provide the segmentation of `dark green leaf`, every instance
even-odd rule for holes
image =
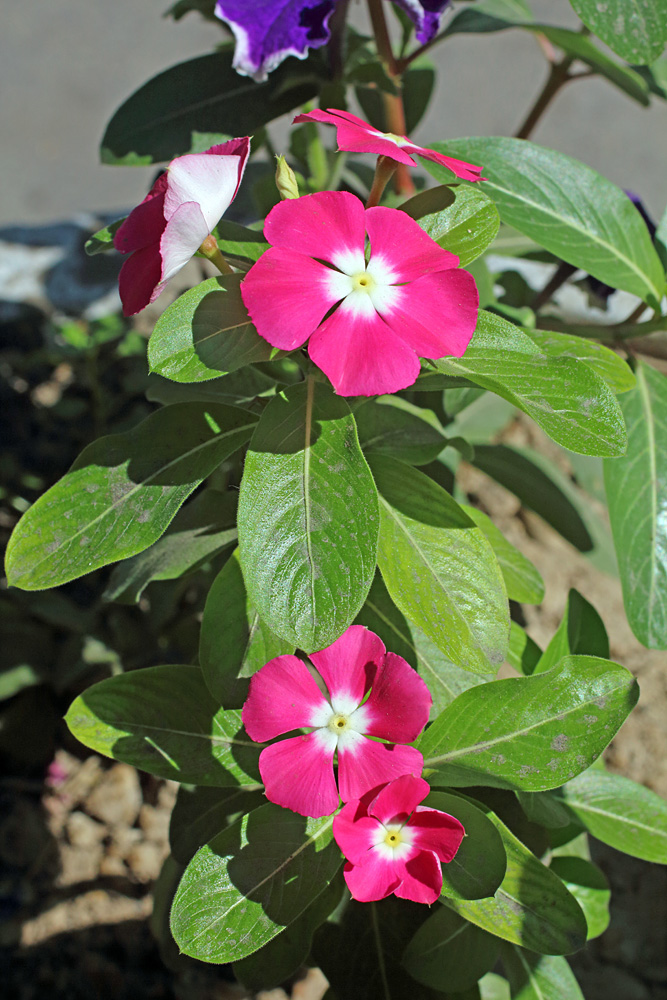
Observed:
[[[248,408],[261,396],[270,396],[275,394],[276,386],[275,380],[252,366],[225,376],[204,382],[186,383],[174,382],[154,373],[148,376],[146,395],[149,400],[167,404],[179,402],[201,402],[205,403],[220,402]]]
[[[366,403],[354,413],[361,447],[365,453],[387,454],[410,464],[423,465],[433,461],[446,446],[447,440],[433,415],[428,411],[412,405],[400,398],[394,396],[381,398]]]
[[[227,561],[214,581],[208,594],[203,615],[199,651],[199,660],[208,689],[218,702],[228,708],[241,708],[247,697],[249,677],[274,657],[295,652],[295,646],[271,632],[249,600],[246,591],[237,550]]]
[[[479,182],[496,203],[501,219],[567,262],[585,270],[606,283],[634,294],[657,307],[664,290],[665,276],[645,223],[635,206],[622,190],[592,169],[563,153],[546,149],[525,140],[502,137],[454,140],[445,144],[432,144],[438,151],[482,165],[487,181]],[[424,167],[440,180],[444,170],[436,164],[423,160]]]
[[[555,788],[587,768],[602,752],[636,703],[638,692],[636,681],[624,667],[606,660],[583,656],[568,656],[548,673],[494,681],[462,693],[423,734],[418,744],[425,758],[424,767],[436,773],[441,783],[449,785],[480,785],[526,791],[540,791]]]
[[[84,250],[87,256],[92,256],[100,253],[104,253],[114,249],[113,240],[116,232],[120,226],[125,220],[125,216],[109,224],[96,232],[88,239],[84,245]]]
[[[523,603],[540,604],[544,597],[544,583],[538,571],[528,559],[509,542],[488,516],[476,508],[468,505],[461,505],[463,509],[482,531],[492,547],[501,569],[508,596],[512,600]]]
[[[246,227],[223,218],[214,231],[218,246],[224,256],[233,260],[254,263],[270,247],[261,232]]]
[[[268,627],[285,640],[309,653],[331,644],[353,622],[369,591],[376,565],[378,522],[377,492],[358,442],[354,421],[347,403],[327,386],[308,380],[281,393],[267,406],[249,446],[239,499],[239,543],[243,572],[250,601]]]
[[[458,901],[442,897],[445,905],[477,926],[507,941],[546,954],[569,954],[582,947],[586,939],[586,922],[581,908],[556,875],[543,865],[489,809],[487,814],[500,833],[507,856],[507,871],[501,885],[492,898],[473,901]]]
[[[578,901],[586,918],[588,929],[587,940],[598,937],[605,931],[610,922],[609,903],[611,894],[609,884],[603,872],[589,860],[574,856],[560,856],[552,859],[550,869],[561,878],[568,889]]]
[[[615,393],[626,392],[635,385],[635,378],[629,365],[615,352],[594,340],[562,333],[531,330],[529,336],[544,354],[554,357],[571,357],[584,362],[594,369]]]
[[[591,769],[566,784],[561,793],[563,800],[579,821],[594,837],[625,853],[648,861],[667,864],[667,803],[652,791],[624,777],[595,769]]]
[[[453,665],[472,672],[486,674],[494,672],[505,656],[509,627],[508,606],[500,569],[483,534],[445,491],[425,475],[392,459],[377,456],[372,460],[372,468],[381,499],[381,521],[378,563],[388,590],[396,606],[427,634]]]
[[[507,656],[507,662],[520,673],[526,676],[532,674],[542,654],[541,649],[516,622],[511,621],[509,650]]]
[[[190,787],[182,785],[179,789],[170,820],[169,841],[173,856],[181,865],[187,865],[198,850],[211,840],[240,815],[245,815],[267,802],[263,791],[243,786],[231,788],[207,787]]]
[[[459,256],[460,267],[465,267],[482,254],[497,236],[500,223],[498,212],[491,198],[475,186],[457,185],[453,187],[443,186],[429,189],[417,195],[399,207],[415,220],[439,246]]]
[[[236,496],[231,493],[223,494],[213,490],[206,490],[179,511],[164,535],[149,548],[115,567],[104,594],[105,599],[111,601],[121,599],[129,603],[136,603],[150,582],[177,579],[196,568],[234,542],[236,538]]]
[[[629,443],[626,456],[605,462],[604,474],[611,523],[623,590],[625,608],[633,633],[648,648],[667,649],[667,520],[664,513],[667,508],[667,377],[650,366],[638,361],[636,369],[637,387],[620,397],[621,405],[628,428]]]
[[[256,785],[260,783],[257,765],[259,746],[251,741],[242,729],[240,711],[222,711],[208,693],[199,667],[164,665],[139,670],[109,678],[90,687],[74,701],[67,714],[66,721],[72,733],[86,746],[103,755],[123,761],[157,776],[191,784],[219,786]]]
[[[503,881],[507,865],[503,843],[497,828],[489,819],[484,811],[467,798],[439,791],[430,793],[424,803],[428,807],[440,810],[456,817],[465,827],[465,837],[454,859],[443,866],[443,884],[442,895],[455,899],[478,899],[493,895]]]
[[[85,448],[67,474],[29,509],[17,526],[8,544],[6,569],[11,584],[30,590],[54,587],[114,561],[128,558],[147,548],[161,536],[187,497],[220,463],[248,440],[257,418],[247,411],[218,404],[181,403],[158,410],[128,433],[102,438]]]
[[[174,899],[171,916],[172,933],[182,952],[202,961],[217,963],[238,961],[258,950],[299,917],[334,877],[341,864],[341,855],[332,837],[332,818],[308,819],[268,803],[239,820],[198,851],[186,869]]]
[[[502,962],[510,983],[512,1000],[579,1000],[585,1000],[566,959],[557,955],[540,955],[522,948],[511,946],[502,946]]]
[[[270,81],[259,84],[247,77],[239,76],[232,67],[233,50],[206,55],[178,64],[155,76],[129,97],[113,116],[102,139],[101,158],[104,163],[128,162],[134,164],[169,160],[191,150],[193,131],[223,133],[231,136],[252,134],[265,124],[299,106],[317,94],[318,86],[314,68],[317,61],[313,56],[306,64],[296,64],[290,59],[272,74]]]
[[[570,589],[568,596],[568,600],[561,623],[535,668],[534,673],[539,673],[548,670],[568,654],[582,654],[604,658],[609,658],[609,642],[604,624],[595,608],[575,589]]]
[[[444,31],[445,36],[460,33],[482,33],[493,32],[521,25],[525,22],[530,23],[534,18],[526,0],[478,0],[472,8],[465,7],[458,10],[455,16]]]
[[[435,66],[428,57],[420,57],[412,61],[402,78],[402,94],[406,123],[406,134],[411,135],[414,131],[423,117],[430,103],[436,80],[436,73]]]
[[[550,792],[517,792],[516,795],[523,811],[530,822],[552,829],[563,829],[570,825],[571,816],[561,802]]]
[[[418,671],[428,686],[433,699],[432,715],[436,715],[461,692],[484,681],[481,676],[462,670],[451,662],[422,630],[407,619],[391,600],[379,572],[375,578],[366,601],[355,621],[369,628],[383,640],[387,649],[400,655]]]
[[[402,963],[406,970],[419,982],[440,991],[446,985],[451,992],[459,992],[476,984],[479,978],[493,967],[499,955],[500,945],[499,939],[443,907],[439,907],[425,922],[409,942],[403,954]]]
[[[663,0],[607,0],[604,4],[593,0],[569,0],[583,22],[616,53],[630,62],[640,64],[651,63],[660,56],[667,41],[667,11]]]
[[[567,55],[580,60],[636,101],[645,107],[649,105],[648,85],[641,75],[633,69],[616,61],[597,47],[590,38],[581,33],[558,27],[548,25],[536,24],[529,29],[544,35]]]
[[[241,298],[239,274],[208,279],[183,294],[162,313],[149,340],[148,358],[151,371],[178,382],[195,382],[211,379],[253,363],[269,360],[273,348],[255,331]]]

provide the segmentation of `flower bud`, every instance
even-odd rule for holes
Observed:
[[[298,183],[294,172],[287,162],[284,156],[276,156],[277,162],[275,178],[277,187],[282,200],[294,199],[299,197]]]

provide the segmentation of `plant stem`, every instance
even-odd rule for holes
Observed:
[[[215,238],[210,234],[202,243],[198,251],[215,265],[222,274],[230,274],[234,273],[233,269],[223,256],[218,247]]]
[[[334,80],[338,82],[342,77],[344,68],[343,47],[345,36],[345,26],[348,8],[350,0],[339,0],[329,20],[330,40],[328,44],[328,48],[331,72]]]
[[[515,138],[526,139],[530,136],[538,122],[561,87],[570,80],[569,69],[574,60],[572,57],[565,57],[561,62],[552,64],[548,78],[543,88],[519,129],[515,134]]]
[[[385,188],[388,182],[395,172],[399,164],[389,157],[383,156],[379,156],[377,161],[375,174],[371,190],[365,206],[367,209],[378,205]]]
[[[384,11],[383,0],[368,0],[368,7],[379,56],[385,65],[389,74],[393,77],[398,75],[396,61],[394,57]]]

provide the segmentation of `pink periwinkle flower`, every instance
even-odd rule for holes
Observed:
[[[278,203],[267,216],[264,235],[272,245],[252,267],[241,284],[242,297],[259,334],[275,347],[289,352],[308,342],[309,357],[328,376],[338,394],[346,396],[392,393],[412,385],[420,373],[420,356],[433,359],[447,355],[462,356],[476,327],[479,295],[472,275],[458,268],[458,257],[437,245],[407,213],[387,207],[365,208],[357,197],[347,192],[322,192]],[[366,237],[370,239],[370,254],[366,256]]]
[[[326,698],[305,663],[294,655],[282,655],[270,661],[251,678],[249,695],[243,708],[242,719],[250,738],[261,743],[295,730],[307,728],[312,731],[271,744],[260,753],[259,767],[268,800],[305,816],[318,817],[331,814],[340,804],[334,771],[334,757],[337,753],[339,791],[343,801],[355,799],[403,774],[421,774],[423,755],[414,747],[395,745],[413,742],[426,724],[432,700],[426,684],[402,657],[387,651],[378,636],[361,626],[353,625],[332,645],[309,656],[329,691]]]
[[[134,315],[157,298],[166,284],[192,257],[209,235],[236,195],[241,181],[249,153],[250,139],[244,136],[213,147],[203,153],[185,155],[172,160],[164,173],[159,176],[148,195],[130,214],[117,231],[114,238],[114,247],[122,253],[132,253],[120,271],[119,289],[125,315]]]
[[[391,894],[417,902],[431,904],[439,897],[443,883],[441,863],[452,861],[466,832],[458,819],[444,812],[419,805],[431,790],[428,782],[419,777],[405,775],[385,785],[374,797],[372,793],[344,806],[333,822],[334,836],[348,862],[344,869],[344,876],[353,898],[363,902],[379,900]]]
[[[387,157],[402,164],[413,166],[417,155],[447,167],[457,176],[465,180],[473,182],[481,179],[482,168],[417,145],[404,136],[379,131],[355,115],[346,111],[331,109],[323,110],[317,109],[310,112],[301,114],[294,118],[294,124],[309,121],[315,121],[336,126],[338,147],[339,151],[366,152]]]

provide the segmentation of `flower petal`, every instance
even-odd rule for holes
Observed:
[[[465,833],[464,827],[459,820],[447,813],[425,807],[417,806],[409,822],[410,829],[415,831],[414,843],[416,847],[434,852],[442,862],[450,862],[457,853]]]
[[[334,819],[333,824],[333,834],[337,843],[347,860],[359,864],[376,842],[376,836],[380,825],[376,819],[368,816],[366,807],[362,801],[356,800],[344,806]]]
[[[329,40],[328,20],[334,8],[335,0],[231,0],[218,0],[214,13],[229,26],[235,36],[236,44],[233,66],[240,74],[250,76],[260,83],[285,59],[291,55],[304,60],[309,48],[321,47]]]
[[[391,745],[373,741],[353,731],[349,731],[338,737],[338,779],[341,798],[344,802],[360,798],[368,792],[405,774],[420,775],[423,767],[423,755],[413,747]]]
[[[241,283],[241,292],[244,303],[259,334],[272,345],[283,350],[293,350],[301,346],[313,332],[329,309],[339,300],[329,278],[337,273],[307,256],[279,248],[271,248],[254,264]]]
[[[133,209],[116,232],[113,240],[115,249],[122,253],[128,253],[158,243],[167,221],[164,216],[164,203],[168,179],[165,171],[159,176],[142,202]]]
[[[366,396],[392,393],[412,385],[419,374],[420,366],[416,353],[388,326],[375,310],[364,312],[358,311],[352,293],[311,336],[308,349],[311,359],[330,379],[337,393],[343,396]],[[371,305],[370,298],[364,291],[362,295]]]
[[[365,270],[364,248],[365,244],[365,210],[359,198],[347,192],[332,192],[326,191],[280,202],[272,209],[267,218],[263,235],[272,245],[331,263],[347,274]]]
[[[160,252],[162,259],[162,283],[167,282],[188,263],[210,231],[198,202],[190,201],[179,206],[169,219],[160,241]]]
[[[267,798],[272,802],[305,816],[318,817],[330,815],[340,804],[333,769],[333,759],[335,736],[325,731],[320,730],[310,734],[298,736],[273,744],[262,751],[259,760],[259,767]]]
[[[441,14],[449,4],[451,0],[394,0],[405,12],[415,24],[417,41],[423,44],[430,42],[438,31]]]
[[[242,720],[248,734],[253,741],[263,742],[298,728],[315,725],[311,720],[316,713],[328,708],[327,703],[304,663],[294,655],[281,655],[270,661],[251,677],[249,694],[242,711]]]
[[[363,864],[346,864],[344,870],[345,880],[353,898],[362,902],[376,901],[385,898],[398,888],[401,881],[395,870],[394,862],[385,860],[373,852]]]
[[[473,182],[485,179],[481,176],[483,168],[445,155],[429,149],[411,145],[404,148],[414,154],[419,155],[427,159],[440,164],[448,168],[457,176],[468,181]]]
[[[377,671],[384,659],[385,646],[377,635],[360,625],[351,625],[331,646],[310,655],[310,659],[321,675],[327,687],[335,710],[341,712],[345,710],[333,702],[349,701],[350,707],[345,709],[349,713],[359,706],[374,680]]]
[[[368,720],[365,731],[369,735],[400,743],[409,743],[416,739],[428,721],[432,700],[428,687],[420,676],[402,657],[390,652],[386,656],[382,667],[376,675],[369,699],[364,705]]]
[[[434,358],[463,355],[472,337],[477,323],[479,299],[477,288],[473,277],[469,272],[462,270],[447,270],[427,275],[413,282],[402,296],[395,298],[386,311],[382,310],[382,317],[396,334],[421,357]]]
[[[400,886],[394,890],[396,896],[420,903],[432,904],[439,898],[442,889],[443,879],[441,866],[435,855],[429,851],[420,851],[405,861],[399,860],[395,862],[396,873],[400,876],[401,882]]]
[[[457,268],[459,261],[457,256],[442,248],[420,227],[418,223],[404,212],[384,207],[374,207],[366,211],[366,227],[370,238],[371,252],[369,271],[374,274],[377,267],[392,273],[393,281],[397,283],[412,281],[431,272]]]
[[[119,291],[123,307],[123,311],[126,316],[134,315],[144,308],[157,297],[162,289],[161,278],[162,261],[159,251],[159,247],[156,243],[135,251],[124,263],[119,274]]]
[[[368,813],[384,825],[394,822],[405,822],[410,815],[430,792],[430,785],[422,777],[416,777],[411,774],[406,774],[390,782],[381,789],[368,807]]]
[[[243,171],[243,158],[237,155],[219,155],[208,153],[184,155],[172,161],[167,169],[168,179],[164,211],[165,218],[169,221],[183,204],[195,201],[199,206],[205,222],[206,231],[203,238],[210,233],[231,203],[237,191],[240,179],[239,172]]]

